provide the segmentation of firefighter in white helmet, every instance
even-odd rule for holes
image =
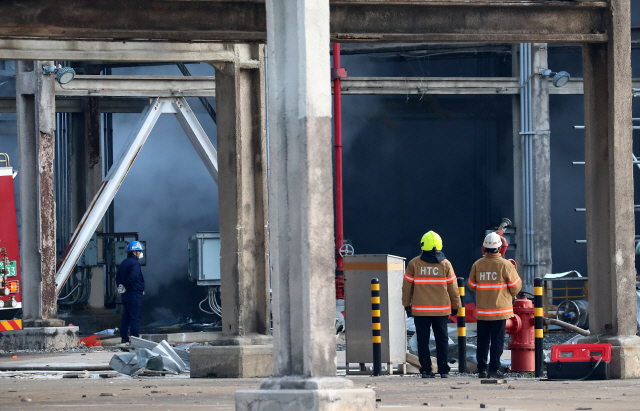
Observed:
[[[446,258],[442,251],[442,240],[437,233],[430,231],[422,237],[421,244],[422,254],[410,261],[404,276],[402,294],[402,303],[407,309],[408,314],[413,313],[418,343],[418,351],[422,378],[434,378],[429,347],[430,329],[433,328],[437,354],[437,368],[441,378],[448,378],[450,369],[448,362],[448,343],[447,320],[453,310],[454,316],[461,304],[455,273],[451,264]]]
[[[495,233],[490,233],[485,238],[483,244],[486,253],[484,257],[475,262],[472,267],[468,281],[468,287],[476,293],[477,341],[477,357],[479,378],[498,378],[504,376],[500,370],[500,358],[503,352],[506,320],[514,315],[512,303],[514,298],[522,288],[522,284],[517,272],[513,265],[501,256],[500,249],[502,242],[500,236]],[[487,365],[487,357],[490,348],[490,361]]]

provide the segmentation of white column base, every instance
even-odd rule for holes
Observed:
[[[297,377],[282,377],[263,381],[259,390],[245,390],[237,391],[235,395],[236,403],[236,411],[305,411],[309,410],[318,411],[371,411],[375,409],[375,392],[370,389],[354,389],[352,381],[342,378],[305,379]]]

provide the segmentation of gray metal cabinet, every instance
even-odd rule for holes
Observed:
[[[406,327],[405,312],[401,302],[403,277],[405,266],[404,258],[383,254],[381,255],[356,255],[344,257],[345,281],[346,360],[347,364],[347,374],[371,374],[365,367],[365,363],[372,363],[372,352],[371,281],[374,277],[380,280],[380,295],[382,350],[382,364],[387,363],[387,373],[393,373],[393,364],[398,364],[403,373],[406,369]],[[356,363],[360,365],[358,371],[349,370],[349,363]]]

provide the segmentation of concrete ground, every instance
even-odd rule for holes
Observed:
[[[379,408],[409,410],[433,408],[453,410],[471,410],[480,409],[484,403],[487,410],[628,410],[637,410],[640,402],[640,381],[631,380],[580,382],[544,382],[531,379],[508,380],[505,385],[482,385],[477,378],[424,379],[406,376],[376,377],[350,377],[358,388],[370,387],[375,389]],[[124,409],[151,410],[192,410],[199,409],[234,410],[234,391],[241,389],[255,389],[260,385],[260,379],[190,379],[186,377],[133,379],[126,377],[112,379],[86,378],[80,379],[62,379],[60,373],[52,373],[48,379],[31,379],[28,374],[11,376],[5,373],[0,378],[0,402],[4,409],[20,410],[81,409],[120,410]]]
[[[188,374],[173,376],[134,379],[121,374],[114,378],[100,378],[105,371],[72,372],[55,370],[32,371],[24,367],[46,368],[55,364],[61,369],[65,365],[80,369],[106,365],[114,353],[88,350],[84,353],[32,353],[1,355],[0,369],[16,369],[0,372],[0,403],[3,409],[22,410],[48,410],[53,409],[70,410],[83,408],[120,411],[124,408],[134,407],[138,410],[184,410],[199,409],[234,410],[234,391],[244,389],[257,389],[262,379],[190,379]],[[434,408],[453,410],[473,410],[483,408],[490,410],[636,410],[640,408],[640,380],[620,380],[577,382],[550,382],[529,378],[507,379],[506,384],[481,384],[479,379],[466,376],[453,377],[448,379],[424,379],[411,375],[403,376],[395,375],[381,377],[349,376],[357,388],[373,388],[376,393],[378,408],[409,410]],[[81,378],[63,378],[74,374]],[[344,361],[343,352],[339,357]],[[117,375],[111,370],[109,375]]]

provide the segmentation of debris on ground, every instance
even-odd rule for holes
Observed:
[[[154,352],[158,352],[159,353],[164,352],[179,365],[182,365],[182,370],[172,369],[172,370],[180,373],[190,369],[190,358],[189,349],[197,343],[191,343],[183,344],[172,348],[164,339],[161,343],[156,343],[152,341],[136,337],[131,337],[131,346],[135,348],[145,348]]]
[[[115,370],[121,373],[135,377],[143,375],[154,375],[179,374],[185,372],[188,368],[182,358],[183,357],[189,358],[188,350],[184,349],[177,349],[183,353],[182,357],[164,340],[159,343],[155,343],[151,341],[138,338],[132,336],[131,343],[131,348],[136,351],[114,355],[109,365]]]
[[[84,372],[82,373],[67,373],[62,376],[62,378],[70,379],[73,378],[86,378],[90,375],[89,374]]]
[[[504,384],[508,381],[505,379],[482,379],[481,382],[481,384]]]

